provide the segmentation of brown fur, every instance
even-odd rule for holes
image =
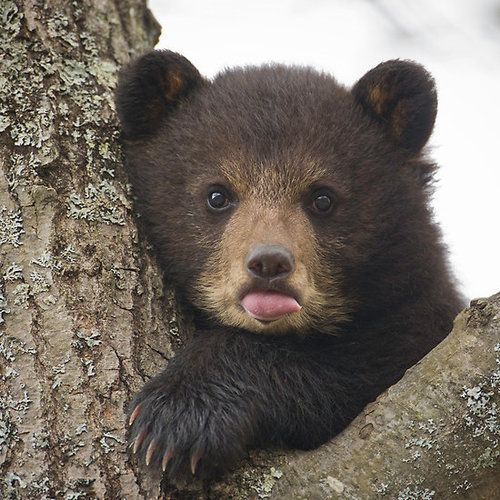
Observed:
[[[166,98],[170,101],[175,101],[184,87],[185,83],[182,77],[179,73],[172,73],[166,81],[165,94]]]
[[[390,99],[390,95],[386,89],[381,84],[377,84],[372,88],[368,90],[368,100],[377,115],[383,115],[384,112]]]
[[[343,295],[335,284],[335,278],[324,273],[321,262],[313,228],[300,207],[301,198],[313,183],[327,173],[310,159],[311,164],[308,168],[301,162],[300,167],[294,170],[292,158],[288,163],[255,170],[262,172],[258,178],[244,176],[240,165],[251,160],[241,159],[224,162],[220,168],[225,179],[241,197],[243,201],[227,224],[217,249],[207,262],[196,286],[196,292],[192,297],[193,302],[203,309],[217,317],[224,324],[264,333],[285,333],[290,330],[299,331],[312,327],[328,332],[335,332],[335,325],[349,319],[349,309]],[[249,286],[249,278],[245,266],[245,258],[252,249],[261,244],[280,244],[289,249],[295,257],[296,269],[288,283],[290,288],[298,291],[303,309],[298,314],[290,315],[269,324],[264,324],[248,316],[235,299]]]
[[[199,473],[208,477],[233,465],[251,445],[283,445],[304,448],[317,446],[341,430],[356,414],[446,336],[462,303],[449,272],[438,226],[433,223],[429,202],[435,165],[427,158],[424,148],[434,124],[438,102],[432,78],[419,64],[403,61],[387,61],[365,74],[351,90],[339,85],[331,76],[306,68],[275,65],[227,70],[208,83],[184,57],[167,51],[148,53],[123,71],[117,94],[117,109],[123,125],[128,168],[142,222],[168,279],[191,309],[197,327],[193,338],[155,379],[149,381],[130,406],[135,416],[130,439],[145,438],[138,452],[144,456],[150,443],[156,446],[151,460],[157,465],[174,450],[168,473],[173,480],[188,475],[192,457],[201,457]],[[246,291],[261,288],[286,292],[299,299],[302,309],[268,324],[252,319],[239,303]],[[293,257],[294,269],[280,281],[259,281],[246,267],[247,257],[259,244],[284,247]],[[213,186],[223,187],[230,200],[223,211],[210,210],[207,200]],[[329,191],[333,209],[319,215],[310,204],[318,188]],[[158,114],[151,113],[151,106],[161,106]]]

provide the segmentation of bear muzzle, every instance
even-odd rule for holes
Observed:
[[[265,284],[284,280],[290,276],[294,270],[295,264],[293,255],[288,249],[281,245],[275,245],[266,244],[254,247],[247,256],[246,261],[246,269],[252,279],[261,281]]]
[[[240,303],[244,310],[253,318],[263,322],[270,322],[279,319],[285,315],[300,311],[301,307],[293,293],[287,293],[286,289],[282,290],[283,286],[296,267],[293,255],[287,248],[281,245],[262,244],[251,249],[245,260],[246,270],[253,283],[255,289],[251,289],[243,295]]]

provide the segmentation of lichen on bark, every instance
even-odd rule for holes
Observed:
[[[129,187],[122,168],[117,125],[113,107],[113,89],[119,67],[132,56],[154,46],[159,30],[143,0],[76,2],[8,0],[0,4],[0,237],[0,448],[0,489],[2,498],[54,498],[147,496],[159,488],[137,474],[126,457],[124,429],[124,408],[132,393],[172,355],[174,345],[179,342],[173,302],[163,297],[161,275],[138,236],[131,208]]]

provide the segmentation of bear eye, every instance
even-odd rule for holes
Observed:
[[[311,202],[311,207],[314,212],[320,214],[325,214],[329,212],[332,208],[334,204],[334,196],[332,192],[327,188],[322,188],[317,190],[312,193]]]
[[[227,208],[230,204],[230,199],[228,194],[226,190],[219,186],[215,186],[210,189],[208,193],[207,200],[209,208],[213,211],[221,211]]]

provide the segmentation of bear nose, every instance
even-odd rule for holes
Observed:
[[[246,264],[247,270],[251,276],[269,281],[273,281],[279,279],[283,279],[290,275],[294,269],[294,258],[290,251],[281,245],[260,245],[250,251],[246,259]]]

